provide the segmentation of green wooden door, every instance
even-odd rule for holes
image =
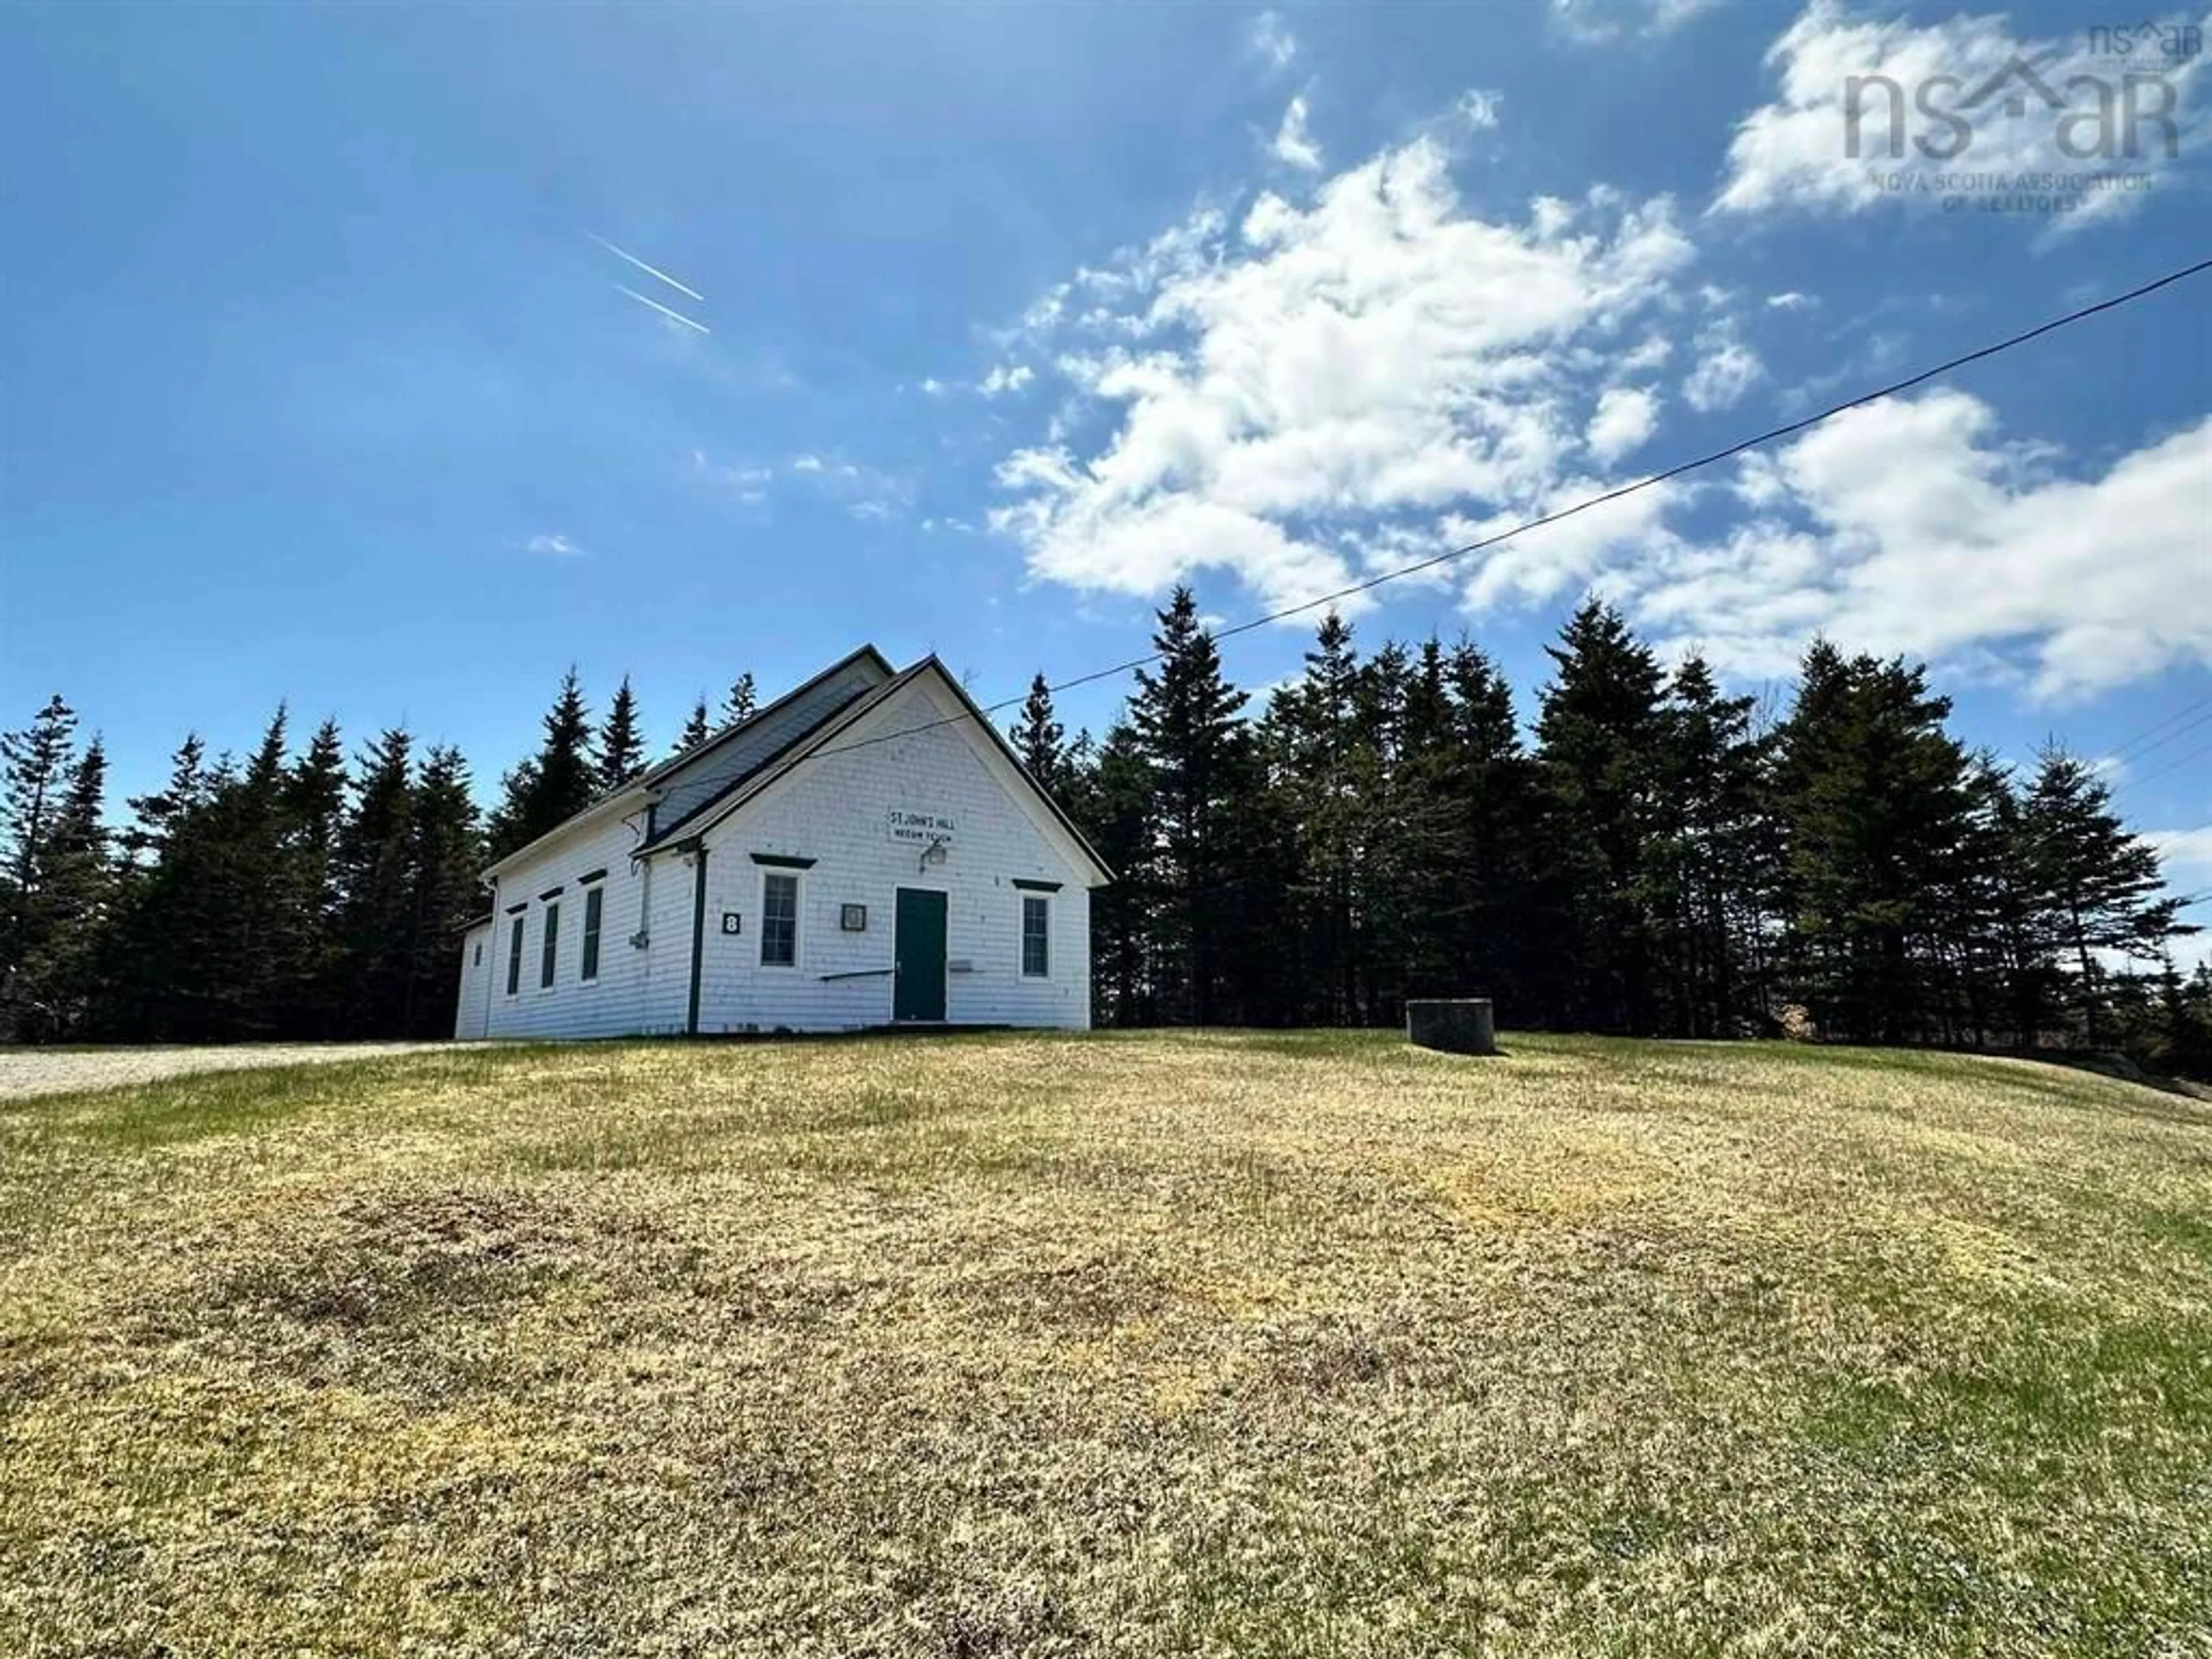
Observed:
[[[947,896],[942,891],[900,888],[896,893],[894,1021],[941,1022],[945,1018]]]

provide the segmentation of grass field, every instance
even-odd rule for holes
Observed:
[[[2212,1654],[2212,1106],[2030,1064],[1889,1054],[1522,1039],[1488,1062],[1420,1054],[1385,1036],[1114,1036],[465,1051],[289,1072],[222,1074],[0,1109],[0,1653],[1550,1654]]]

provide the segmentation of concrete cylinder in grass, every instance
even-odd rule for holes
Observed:
[[[1490,998],[1408,1000],[1406,1005],[1407,1037],[1414,1045],[1446,1052],[1471,1054],[1496,1054],[1493,1007]]]

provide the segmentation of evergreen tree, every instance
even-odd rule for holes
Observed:
[[[103,744],[97,735],[69,767],[67,780],[39,859],[32,907],[35,917],[32,942],[15,980],[15,1000],[27,1016],[18,1035],[45,1040],[67,1039],[85,1033],[98,980],[99,951],[115,889],[115,871],[104,817],[106,764]]]
[[[1299,926],[1295,972],[1306,992],[1298,1017],[1334,1025],[1360,1021],[1364,941],[1359,926],[1360,882],[1382,759],[1367,719],[1376,705],[1363,702],[1360,669],[1349,628],[1333,610],[1321,621],[1300,681],[1276,694],[1261,728],[1261,739],[1268,761],[1278,817],[1291,825],[1282,864]]]
[[[1024,768],[1047,791],[1059,797],[1068,783],[1069,761],[1063,728],[1056,719],[1050,690],[1042,672],[1036,674],[1017,722],[1008,732],[1009,740]]]
[[[196,732],[188,732],[173,754],[170,775],[164,788],[128,800],[133,820],[123,833],[112,916],[98,951],[108,993],[88,1014],[89,1036],[146,1041],[161,1030],[171,989],[188,960],[188,945],[159,925],[173,848],[208,802],[210,788],[204,743]]]
[[[1465,902],[1455,888],[1467,849],[1465,805],[1458,786],[1459,761],[1454,714],[1443,647],[1432,635],[1407,662],[1402,690],[1401,739],[1390,776],[1386,822],[1398,849],[1385,868],[1392,895],[1383,910],[1397,918],[1395,943],[1383,947],[1393,960],[1401,996],[1469,994],[1456,953]],[[1395,1024],[1402,1007],[1377,1012]]]
[[[155,864],[176,825],[204,803],[206,789],[204,744],[196,732],[188,732],[173,755],[170,777],[164,789],[127,801],[134,821],[122,836],[125,860],[134,867]]]
[[[1200,626],[1193,592],[1180,586],[1159,616],[1153,644],[1160,659],[1157,670],[1139,669],[1129,720],[1152,776],[1158,815],[1158,839],[1146,864],[1156,904],[1152,942],[1152,986],[1159,1017],[1170,1023],[1211,1023],[1224,1016],[1235,1001],[1223,974],[1229,920],[1241,910],[1237,866],[1239,807],[1257,802],[1257,779],[1249,734],[1237,717],[1248,698],[1226,683],[1213,641]]]
[[[1443,864],[1449,878],[1439,902],[1449,989],[1492,995],[1532,1024],[1559,1018],[1555,953],[1543,948],[1533,878],[1540,829],[1535,765],[1523,750],[1510,688],[1493,662],[1474,643],[1462,638],[1440,661],[1449,696],[1449,731],[1436,787],[1450,816]]]
[[[706,742],[713,733],[706,702],[703,696],[696,700],[678,737],[673,753],[681,754],[697,747]]]
[[[587,806],[597,793],[596,773],[590,752],[592,737],[589,713],[574,667],[565,675],[553,706],[543,719],[544,738],[538,752],[511,770],[502,781],[502,799],[490,822],[489,854],[494,860],[532,842]]]
[[[1984,752],[1970,757],[1967,780],[1969,810],[1953,877],[1939,900],[1942,934],[1930,951],[1941,972],[1939,1006],[1930,1011],[1948,1042],[1985,1046],[2002,1038],[2033,1046],[2058,980],[2039,940],[2023,873],[2024,842],[2019,819],[2019,799],[2007,770]]]
[[[428,750],[416,781],[411,801],[410,872],[411,941],[397,1035],[420,1037],[444,1036],[452,1033],[453,960],[462,927],[484,907],[478,876],[483,864],[478,812],[472,798],[468,765],[458,748],[439,744]]]
[[[1667,884],[1677,907],[1668,930],[1675,951],[1670,974],[1674,1030],[1680,1035],[1706,1037],[1735,1034],[1758,1006],[1753,983],[1760,974],[1768,895],[1774,875],[1764,819],[1764,748],[1750,732],[1753,698],[1723,696],[1707,663],[1693,653],[1672,675],[1668,691],[1661,789],[1674,804],[1678,838]]]
[[[283,1036],[309,995],[313,971],[313,896],[288,790],[287,711],[280,706],[242,769],[224,757],[206,776],[203,802],[173,825],[155,878],[134,903],[127,928],[133,985],[126,998],[146,1040],[234,1041]]]
[[[1863,656],[1847,660],[1821,641],[1808,651],[1796,703],[1778,732],[1776,804],[1784,851],[1784,885],[1789,910],[1788,947],[1794,981],[1825,1028],[1836,1034],[1893,1042],[1938,1036],[1930,982],[1935,951],[1979,842],[1974,829],[1980,799],[1974,759],[1943,729],[1950,703],[1928,690],[1924,668]]]
[[[753,675],[748,671],[739,674],[726,697],[722,710],[724,725],[734,724],[750,718],[757,711],[757,698]]]
[[[613,792],[631,781],[645,770],[644,742],[629,678],[624,676],[599,731],[595,762],[597,789],[601,793]]]
[[[1656,658],[1609,606],[1593,599],[1575,612],[1548,653],[1555,665],[1555,676],[1542,695],[1538,728],[1544,855],[1561,928],[1567,1017],[1586,1029],[1646,1032],[1659,1029],[1661,972],[1671,917],[1677,908],[1674,805],[1664,794],[1662,679]]]
[[[2171,1073],[2202,1082],[2212,1080],[2212,960],[2200,963],[2194,973],[2180,984],[2169,1008],[2166,1067]]]
[[[2158,856],[2149,845],[2127,830],[2112,808],[2109,787],[2087,763],[2054,746],[2039,755],[2038,768],[2021,802],[2020,827],[2025,852],[2024,872],[2033,904],[2049,938],[2069,957],[2076,976],[2074,989],[2087,1041],[2094,1047],[2103,1038],[2103,979],[2098,957],[2106,951],[2149,961],[2158,958],[2172,939],[2197,930],[2179,921],[2180,898],[2164,896]]]
[[[1151,966],[1156,901],[1152,859],[1158,835],[1152,769],[1135,731],[1117,720],[1097,750],[1095,762],[1074,781],[1067,807],[1103,860],[1115,872],[1113,883],[1091,895],[1091,925],[1093,967],[1094,1018],[1102,1024],[1129,1026],[1154,1024],[1159,1017]]]
[[[1434,918],[1425,902],[1431,873],[1446,856],[1448,817],[1430,793],[1423,752],[1443,736],[1440,660],[1432,689],[1413,655],[1396,641],[1387,641],[1366,664],[1357,682],[1352,743],[1346,759],[1358,803],[1352,811],[1353,866],[1352,933],[1357,988],[1352,1017],[1358,1024],[1394,1024],[1401,1021],[1403,1000],[1437,973]]]
[[[345,988],[339,976],[341,950],[337,929],[343,893],[337,861],[337,844],[345,807],[347,778],[341,734],[334,720],[325,719],[284,781],[285,810],[291,822],[292,852],[297,864],[302,957],[298,1006],[288,1011],[283,1020],[286,1035],[333,1038],[344,1031]]]
[[[353,1036],[395,1035],[405,1029],[422,918],[417,915],[416,871],[416,808],[411,737],[402,728],[384,731],[361,757],[356,767],[353,801],[340,842],[345,893],[341,927]]]
[[[42,898],[42,878],[57,817],[75,758],[76,715],[58,693],[52,696],[27,728],[0,735],[0,854],[4,854],[4,870],[0,874],[0,1030],[17,1025],[24,1017],[18,977],[25,962],[45,944],[52,924]]]

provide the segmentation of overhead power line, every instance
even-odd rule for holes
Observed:
[[[2208,708],[2204,713],[2180,726],[2174,727],[2155,741],[2136,749],[2130,755],[2121,757],[2131,761],[2142,759],[2212,721],[2212,708]],[[2204,702],[2212,702],[2212,697],[2208,697]]]
[[[1885,400],[1945,375],[2020,347],[2212,270],[2212,258],[2204,259],[1942,362],[1936,365],[1632,482],[1473,541],[1328,592],[1208,633],[1217,643],[1429,570],[1814,428],[1847,411]],[[802,760],[823,759],[983,716],[1001,713],[1024,702],[1026,692],[970,711],[809,753]],[[1051,694],[1070,690],[1149,666],[1161,659],[1156,651],[1047,685]]]
[[[2205,744],[2188,751],[2147,774],[2127,780],[2125,787],[2132,790],[2205,757],[2212,756],[2212,744]],[[2205,723],[2201,720],[2191,724],[2199,725]],[[2212,715],[2207,715],[2206,720],[2212,720]]]
[[[2139,750],[2144,741],[2198,710],[2212,707],[2212,692],[2182,706],[2115,746],[2103,757],[2109,761],[2124,761],[2138,752],[2145,753],[2161,746],[2179,732]],[[2203,723],[2191,720],[2190,726]]]

